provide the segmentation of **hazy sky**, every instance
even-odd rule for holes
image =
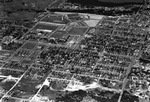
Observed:
[[[100,0],[98,1],[110,2],[119,2],[117,3],[124,2],[142,2],[144,0]]]

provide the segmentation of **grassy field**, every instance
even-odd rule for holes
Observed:
[[[39,24],[37,25],[36,25],[34,29],[38,29],[47,30],[52,30],[53,31],[57,29],[58,27],[58,26],[47,24]]]
[[[71,28],[71,29],[68,33],[72,35],[83,35],[86,31],[88,28],[78,28],[75,27]]]
[[[49,37],[59,38],[62,38],[66,33],[62,31],[58,31],[56,32]]]
[[[8,94],[12,96],[13,97],[19,98],[28,99],[34,95],[35,95],[38,90],[36,87],[38,85],[42,83],[43,81],[43,79],[38,77],[38,79],[33,79],[33,78],[32,74],[31,76],[25,75],[20,81]],[[27,74],[31,74],[29,73],[31,72],[27,73]]]
[[[84,21],[89,27],[94,27],[98,24],[99,20],[88,20]]]
[[[36,45],[36,43],[33,43],[29,42],[27,43],[21,48],[26,49],[32,50]]]
[[[47,22],[55,23],[62,24],[68,24],[70,21],[61,15],[51,15],[53,16],[48,16],[43,19],[42,21]]]

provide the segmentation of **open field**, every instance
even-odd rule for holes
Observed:
[[[41,21],[54,23],[63,24],[69,24],[67,23],[71,22],[62,15],[50,15],[46,17]]]
[[[40,24],[36,25],[34,29],[37,30],[37,29],[42,30],[47,30],[52,31],[52,32],[58,28],[58,26],[47,24]]]
[[[36,80],[31,77],[33,76],[26,76],[12,89],[14,90],[11,90],[8,94],[13,97],[26,99],[30,99],[29,98],[34,96],[38,90],[37,88],[36,90],[36,86],[42,83],[44,81],[40,80],[40,78]]]
[[[84,21],[89,27],[94,27],[98,24],[99,20],[88,20]]]
[[[67,32],[60,31],[56,31],[55,33],[50,36],[51,37],[58,38],[62,38],[66,33]]]
[[[86,31],[88,28],[80,28],[72,27],[71,30],[68,31],[69,34],[74,35],[83,35]]]
[[[100,20],[104,17],[106,17],[104,15],[100,15],[92,14],[82,13],[78,13],[81,15],[87,16],[87,14],[90,18],[91,19],[99,19]],[[74,13],[70,12],[54,12],[57,14],[65,15],[72,14]]]
[[[29,42],[27,43],[21,48],[26,49],[27,49],[31,50],[38,44]]]

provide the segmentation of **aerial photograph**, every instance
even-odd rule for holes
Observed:
[[[150,0],[0,0],[0,102],[150,102]]]

